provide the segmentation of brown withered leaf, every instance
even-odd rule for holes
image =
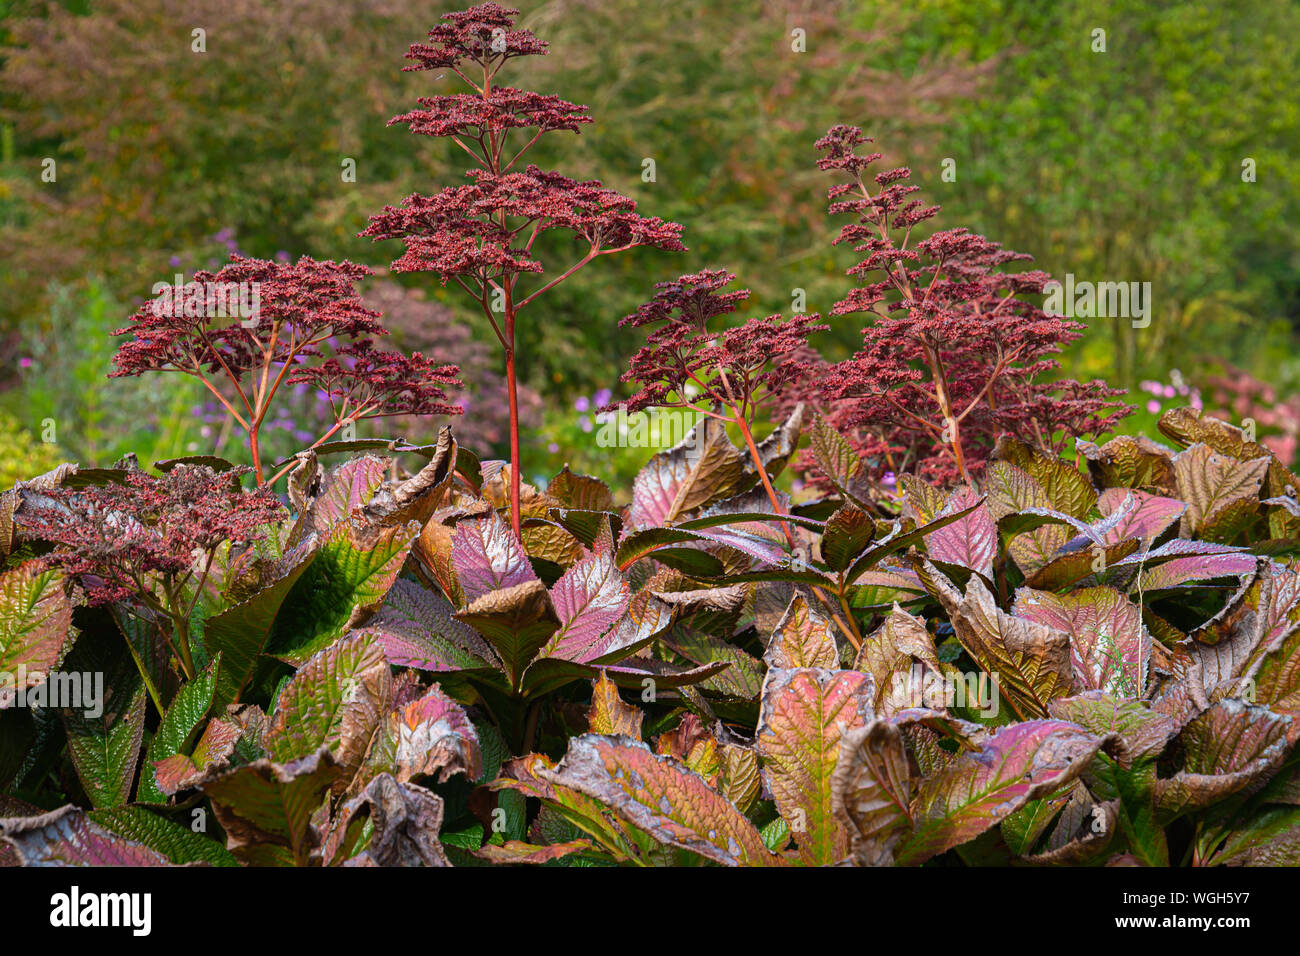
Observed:
[[[382,774],[371,781],[363,792],[345,804],[337,817],[326,852],[326,860],[348,866],[447,867],[451,865],[438,838],[444,815],[444,803],[438,795],[418,785],[398,782],[392,775]],[[372,832],[364,850],[353,857],[350,851],[359,839],[362,826],[367,820],[372,824]]]

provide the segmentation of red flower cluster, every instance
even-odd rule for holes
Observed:
[[[851,213],[857,221],[843,226],[834,244],[851,244],[864,258],[846,273],[862,282],[832,309],[834,315],[869,313],[875,320],[863,330],[863,348],[852,358],[831,368],[824,391],[828,400],[848,402],[844,424],[877,431],[884,443],[906,451],[896,471],[914,465],[929,477],[966,479],[983,464],[1001,432],[1011,432],[1058,450],[1067,438],[1106,431],[1129,409],[1112,398],[1123,393],[1100,382],[1034,382],[1059,366],[1051,356],[1077,337],[1082,325],[1046,313],[1021,297],[1041,293],[1050,276],[1041,271],[1002,272],[1007,263],[1030,259],[964,229],[941,230],[912,245],[912,229],[939,211],[910,196],[920,188],[906,183],[911,171],[901,168],[879,173],[869,185],[865,171],[881,154],[858,155],[856,148],[870,141],[855,127],[835,126],[817,144],[820,170],[846,173],[848,180],[829,189],[831,214]]]
[[[411,46],[406,58],[416,61],[417,65],[404,68],[409,71],[453,68],[458,72],[462,61],[467,60],[489,69],[494,73],[507,59],[518,56],[545,55],[548,46],[529,30],[514,30],[513,25],[519,11],[490,2],[442,16],[446,22],[435,27],[428,33],[430,43],[418,43]]]
[[[82,487],[62,487],[43,491],[40,507],[23,509],[19,519],[25,534],[56,545],[48,560],[80,578],[91,605],[152,595],[155,575],[167,579],[166,591],[205,567],[215,550],[227,541],[245,543],[261,539],[265,526],[282,518],[284,510],[269,489],[241,490],[238,477],[249,469],[219,472],[205,466],[180,465],[158,478],[137,470],[129,471],[121,483]]]
[[[450,138],[476,162],[468,185],[448,187],[432,197],[415,194],[373,216],[362,234],[376,240],[401,239],[407,250],[393,264],[393,270],[436,273],[444,283],[453,278],[478,305],[503,348],[511,419],[511,519],[515,534],[521,533],[518,406],[515,324],[520,309],[600,256],[644,246],[683,251],[680,225],[637,214],[635,201],[594,181],[583,182],[531,165],[518,170],[520,159],[546,132],[578,131],[591,120],[586,107],[552,96],[494,84],[495,75],[510,58],[546,54],[546,45],[527,30],[514,29],[518,10],[487,3],[443,16],[444,22],[429,32],[429,42],[413,44],[407,55],[413,70],[451,70],[471,87],[473,93],[420,98],[420,109],[396,116],[390,123],[403,124],[416,134]],[[540,234],[554,230],[570,232],[587,246],[573,265],[551,275],[533,251]]]
[[[445,389],[463,388],[456,365],[438,365],[418,352],[408,356],[401,353],[376,351],[369,340],[341,346],[335,356],[315,366],[299,368],[287,380],[288,384],[307,383],[325,392],[329,397],[336,421],[355,420],[362,418],[407,415],[423,416],[460,414],[461,408],[447,403]]]
[[[215,273],[200,270],[184,288],[164,287],[139,309],[116,335],[132,335],[116,352],[114,377],[175,369],[199,378],[248,436],[251,459],[260,484],[263,478],[257,435],[277,391],[285,383],[304,383],[321,389],[336,400],[337,421],[321,442],[348,421],[399,415],[454,415],[462,410],[445,402],[445,387],[458,385],[456,366],[436,366],[425,358],[375,350],[374,339],[389,333],[379,322],[380,314],[363,306],[355,285],[372,270],[349,262],[318,261],[305,256],[292,264],[238,257]]]
[[[800,365],[780,359],[806,347],[809,334],[829,328],[815,315],[796,315],[787,320],[778,315],[751,319],[740,325],[719,331],[708,330],[709,319],[731,313],[750,296],[749,289],[721,291],[737,277],[723,270],[707,270],[657,285],[657,294],[619,324],[635,326],[663,324],[648,334],[646,344],[633,357],[622,381],[641,383],[641,390],[625,403],[630,413],[654,406],[688,406],[699,400],[730,409],[747,420],[765,397],[778,392],[800,372]],[[694,385],[701,397],[692,400],[686,393]]]

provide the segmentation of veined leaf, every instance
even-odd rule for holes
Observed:
[[[279,765],[307,757],[321,749],[328,750],[345,777],[350,776],[360,765],[381,722],[386,716],[392,693],[391,669],[378,640],[365,634],[342,639],[309,659],[281,691],[272,722],[261,742],[269,757]]]
[[[602,735],[618,735],[636,739],[641,739],[641,728],[644,715],[640,709],[624,702],[620,697],[617,686],[603,671],[598,678],[592,681],[592,701],[587,714],[589,732]]]
[[[550,594],[560,625],[540,653],[544,656],[589,662],[602,656],[619,636],[613,626],[623,617],[631,602],[630,588],[619,572],[612,555],[605,553],[590,556],[576,563],[554,584]]]
[[[6,676],[0,683],[0,710],[12,706],[17,694],[16,682],[21,674],[25,688],[29,688],[44,682],[47,673],[56,667],[67,651],[72,634],[72,606],[68,598],[64,575],[58,569],[42,569],[40,560],[26,561],[12,569],[0,573],[0,673]]]
[[[804,668],[790,670],[772,667],[764,683],[756,746],[762,759],[762,775],[799,848],[800,857],[809,865],[826,865],[842,859],[848,853],[848,835],[833,817],[831,783],[840,754],[840,738],[846,729],[864,726],[873,717],[872,706],[875,690],[870,675],[861,672]]]
[[[365,621],[381,604],[397,577],[420,527],[417,522],[387,527],[373,526],[351,520],[338,523],[310,566],[290,591],[276,620],[269,649],[273,655],[295,666],[301,666],[313,655]]]
[[[477,732],[462,708],[435,684],[420,698],[411,702],[394,715],[396,745],[394,775],[399,783],[405,783],[419,775],[433,776],[436,772],[440,783],[457,773],[462,773],[471,781],[478,780],[482,773],[482,759]]]
[[[373,635],[383,647],[385,657],[395,666],[437,672],[448,672],[495,668],[495,655],[490,646],[475,630],[454,617],[455,609],[445,597],[412,581],[399,578],[387,594],[383,604],[359,632]]]
[[[1258,502],[1271,458],[1267,457],[1244,461],[1214,452],[1208,445],[1197,444],[1180,453],[1173,461],[1180,496],[1188,505],[1182,519],[1182,526],[1185,536],[1201,533],[1207,526],[1211,518],[1222,509],[1239,501]]]
[[[144,727],[146,700],[144,688],[140,685],[130,700],[105,702],[117,705],[115,710],[107,710],[97,718],[87,718],[82,710],[64,710],[63,718],[68,737],[68,745],[75,769],[88,797],[96,808],[117,807],[128,803],[140,754]]]
[[[491,644],[500,659],[511,688],[518,689],[525,670],[561,625],[549,596],[541,580],[533,579],[482,596],[456,615],[457,619],[471,626]]]
[[[1029,802],[1054,792],[1078,777],[1104,745],[1113,744],[1113,739],[1098,737],[1073,724],[1051,719],[1035,720],[1003,727],[977,741],[977,750],[960,750],[946,767],[922,779],[917,785],[913,806],[914,831],[897,847],[897,861],[903,865],[915,865],[978,836]]]
[[[752,485],[758,476],[746,473],[746,456],[730,442],[723,427],[713,419],[705,418],[677,446],[654,455],[634,480],[632,504],[628,516],[628,529],[635,531],[668,526],[687,514],[712,502],[732,495]]]
[[[571,739],[566,757],[552,770],[539,766],[536,774],[547,783],[584,793],[662,843],[683,849],[723,865],[777,865],[780,861],[767,849],[755,827],[725,798],[707,786],[701,778],[670,757],[655,755],[642,743],[625,738],[588,734]]]
[[[511,529],[494,510],[482,518],[464,519],[458,522],[452,538],[451,560],[466,601],[470,603],[487,594],[537,579],[524,548]]]
[[[167,795],[159,788],[155,774],[155,767],[157,763],[182,752],[212,707],[221,659],[218,655],[204,671],[182,686],[161,719],[159,726],[149,744],[137,794],[137,801],[144,803],[162,804],[167,802]]]
[[[319,859],[320,834],[312,820],[341,771],[326,748],[309,756],[283,764],[264,759],[219,774],[203,783],[200,788],[210,797],[217,818],[227,836],[227,847],[235,856],[252,865],[304,866]]]
[[[285,599],[316,556],[317,542],[315,537],[311,537],[286,554],[277,564],[275,581],[245,600],[206,619],[204,623],[204,645],[210,655],[220,654],[223,662],[216,690],[216,702],[219,707],[237,700],[253,674],[258,658],[265,648]]]
[[[1049,700],[1069,693],[1073,680],[1070,658],[1070,638],[1066,633],[1043,624],[1006,614],[997,607],[992,595],[978,577],[972,577],[963,597],[937,571],[931,571],[940,583],[939,600],[949,615],[957,638],[985,672],[998,677],[1000,692],[1022,718],[1046,716]]]
[[[1080,688],[1102,690],[1119,697],[1138,698],[1144,695],[1152,651],[1152,639],[1142,622],[1140,609],[1112,587],[1097,587],[1077,590],[1064,595],[1024,588],[1017,591],[1013,615],[1069,634],[1071,660]]]
[[[39,816],[0,818],[0,837],[15,849],[26,866],[106,866],[129,867],[172,866],[166,855],[142,844],[118,835],[91,820],[80,808],[70,805]]]
[[[203,836],[152,811],[139,807],[117,807],[119,808],[93,811],[88,815],[91,822],[126,839],[139,843],[164,855],[175,865],[206,863],[215,866],[234,867],[239,865],[238,861],[222,844]]]
[[[800,593],[796,592],[768,642],[765,659],[772,668],[815,668],[832,669],[837,666],[839,654],[828,620],[811,606]]]

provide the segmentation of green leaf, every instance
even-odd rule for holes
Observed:
[[[204,643],[209,654],[221,654],[223,662],[217,685],[215,699],[218,707],[237,701],[253,674],[258,658],[265,648],[285,600],[315,558],[316,552],[314,541],[308,541],[286,555],[279,563],[275,580],[249,598],[207,619],[204,625]]]
[[[204,862],[214,866],[231,867],[239,865],[238,860],[219,843],[149,810],[138,807],[120,807],[113,809],[92,811],[88,816],[93,822],[116,834],[160,852],[177,865]]]
[[[157,785],[154,763],[181,753],[211,708],[221,659],[219,654],[205,670],[181,687],[165,713],[149,745],[137,793],[137,801],[144,803],[165,804],[168,798]]]
[[[271,725],[261,742],[271,760],[281,764],[305,758],[321,749],[328,750],[347,778],[360,766],[381,723],[387,716],[392,695],[392,673],[378,640],[369,635],[359,634],[341,640],[310,658],[281,691]]]
[[[82,710],[64,710],[63,718],[68,737],[69,750],[74,766],[88,797],[96,808],[119,807],[128,802],[140,754],[145,720],[146,700],[144,687],[138,686],[134,696],[127,702],[117,701],[118,711],[106,711],[98,718],[87,718]]]
[[[699,775],[681,765],[675,758],[654,754],[645,744],[626,738],[587,734],[570,740],[566,757],[552,770],[539,766],[536,774],[545,782],[585,794],[664,844],[680,848],[724,865],[778,865],[780,860],[767,849],[758,831],[728,800],[709,787]]]
[[[283,765],[264,759],[220,774],[202,784],[201,789],[210,797],[217,819],[227,836],[227,848],[237,857],[250,865],[305,866],[318,859],[321,834],[311,822],[341,771],[327,750],[323,749],[310,756]]]
[[[68,598],[64,575],[57,569],[42,569],[42,561],[32,560],[0,573],[0,676],[0,709],[11,706],[17,694],[16,682],[21,670],[25,687],[30,688],[44,682],[46,674],[57,666],[62,659],[74,634],[72,626],[72,606]]]
[[[872,717],[873,684],[870,675],[857,671],[810,668],[787,669],[772,667],[764,681],[756,747],[762,759],[762,776],[797,844],[800,857],[806,865],[831,865],[848,855],[848,834],[833,815],[831,785],[840,753],[841,736],[847,730],[864,726]]]
[[[397,577],[420,527],[418,521],[389,527],[370,526],[351,521],[342,521],[335,528],[315,559],[293,587],[278,614],[269,643],[269,652],[287,662],[298,666],[361,623],[380,606]]]

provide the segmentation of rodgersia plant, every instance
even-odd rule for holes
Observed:
[[[825,167],[850,176],[832,198],[860,218],[841,235],[867,255],[854,275],[884,276],[851,292],[834,314],[872,314],[862,353],[831,368],[808,350],[817,315],[720,323],[747,299],[723,270],[681,276],[624,321],[649,331],[625,378],[640,385],[630,407],[689,407],[705,417],[689,437],[649,458],[622,506],[604,481],[565,468],[543,488],[505,482],[499,462],[481,462],[443,428],[418,474],[400,478],[392,456],[360,454],[327,469],[305,454],[287,482],[291,509],[200,462],[162,463],[163,477],[65,464],[0,496],[0,864],[302,866],[497,864],[798,866],[881,865],[1300,864],[1300,779],[1295,758],[1300,698],[1300,480],[1255,435],[1181,406],[1162,415],[1163,442],[1125,435],[1060,456],[1061,437],[1099,428],[1116,414],[1105,386],[1034,382],[1075,328],[1026,304],[1044,276],[998,271],[1017,257],[959,229],[912,244],[909,230],[929,217],[896,170],[866,184],[858,131],[838,126],[823,142]],[[436,98],[405,121],[458,142],[483,160],[471,183],[376,217],[408,241],[407,261],[470,287],[488,312],[498,290],[513,323],[538,233],[556,227],[582,235],[592,256],[640,242],[673,245],[677,227],[641,219],[599,187],[516,166],[506,131],[575,128],[579,108],[491,84],[501,63],[544,47],[489,4],[449,18],[412,57],[482,83],[476,95]],[[378,318],[352,294],[360,267],[308,261],[280,267],[240,259],[211,279],[257,279],[266,307],[252,326],[141,311],[118,361],[118,375],[176,368],[201,378],[255,438],[276,387],[309,383],[337,401],[339,417],[437,410],[451,369],[374,350]],[[59,667],[103,671],[107,706],[95,717],[65,707],[15,715],[13,705]],[[788,508],[771,483],[801,439],[799,400],[817,405],[807,442],[823,499]],[[764,403],[785,413],[773,434],[754,441],[755,410]],[[886,502],[881,465],[907,470]],[[513,340],[497,323],[513,377]]]
[[[460,386],[455,365],[438,365],[417,352],[410,355],[375,348],[375,339],[389,334],[379,322],[380,314],[363,306],[355,287],[372,270],[349,262],[318,261],[306,256],[291,264],[232,256],[232,262],[214,273],[200,270],[184,288],[165,287],[131,316],[131,324],[114,334],[132,336],[119,347],[112,376],[132,376],[157,371],[175,371],[198,378],[245,433],[257,484],[274,484],[290,466],[266,479],[259,440],[281,387],[306,384],[327,398],[334,422],[311,446],[320,445],[347,425],[364,419],[403,415],[456,415],[461,409],[446,402],[446,390]]]
[[[465,185],[448,187],[433,196],[414,195],[374,216],[362,235],[378,239],[402,239],[407,251],[392,264],[395,271],[433,272],[445,283],[454,280],[480,307],[504,352],[510,412],[510,507],[512,528],[520,534],[520,455],[516,326],[521,310],[598,257],[645,246],[682,251],[680,225],[636,214],[636,202],[594,181],[582,182],[520,161],[545,132],[576,132],[591,120],[585,107],[548,95],[497,84],[497,73],[513,58],[546,54],[546,43],[527,30],[514,28],[518,11],[489,2],[450,15],[429,33],[429,42],[413,44],[406,57],[415,63],[406,70],[452,72],[467,84],[472,92],[420,98],[420,108],[396,117],[389,124],[404,124],[415,134],[448,138],[475,161]],[[573,234],[585,249],[564,269],[548,269],[533,251],[542,234],[556,230]]]
[[[114,602],[127,611],[162,626],[164,638],[188,680],[197,675],[190,638],[190,624],[218,549],[234,544],[247,547],[265,536],[267,529],[283,517],[282,507],[266,486],[250,491],[239,488],[241,469],[219,472],[206,466],[179,464],[158,478],[137,469],[127,469],[120,480],[82,487],[61,485],[43,491],[39,506],[26,511],[25,533],[55,546],[46,562],[79,579],[91,606]],[[150,685],[151,694],[162,712],[157,690]]]
[[[832,315],[870,315],[873,321],[863,329],[863,347],[853,358],[834,367],[827,397],[852,403],[847,423],[883,429],[891,441],[901,438],[919,470],[935,477],[968,480],[989,456],[999,432],[1009,432],[1059,450],[1067,439],[1107,432],[1127,410],[1112,398],[1122,393],[1101,382],[1037,381],[1059,367],[1051,356],[1078,337],[1082,325],[1049,314],[1023,297],[1041,293],[1050,276],[1041,271],[1005,272],[1003,266],[1030,258],[961,228],[940,231],[913,243],[912,231],[940,211],[910,196],[921,188],[907,183],[911,171],[902,167],[868,177],[867,170],[882,154],[859,154],[858,147],[871,142],[857,127],[836,125],[817,143],[819,168],[842,178],[829,192],[831,214],[852,213],[857,221],[844,225],[834,243],[850,245],[865,258],[846,273],[861,283],[831,309]]]

